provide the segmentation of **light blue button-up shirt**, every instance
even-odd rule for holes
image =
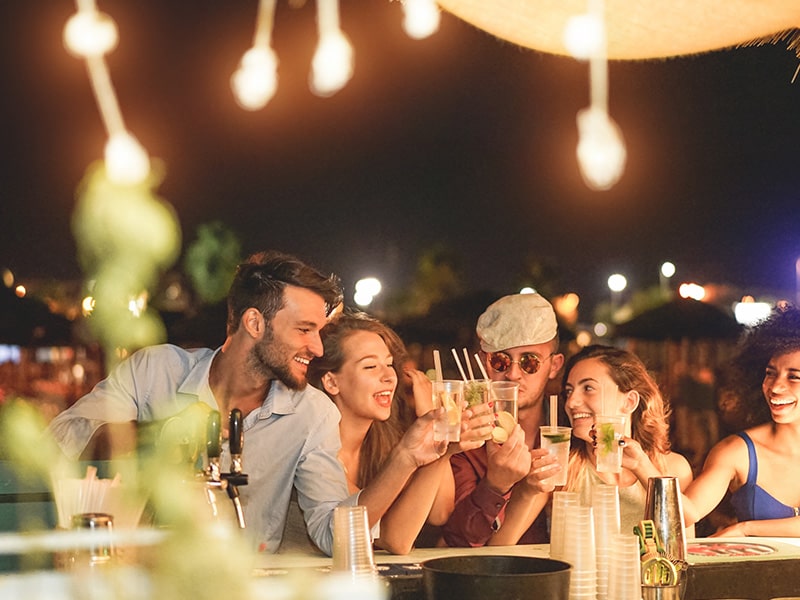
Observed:
[[[333,510],[338,505],[356,505],[357,495],[349,496],[343,468],[337,457],[340,447],[338,424],[340,412],[324,393],[310,386],[301,391],[293,391],[274,379],[262,407],[245,416],[243,463],[250,482],[240,490],[247,529],[259,548],[267,552],[277,552],[284,529],[292,488],[296,488],[299,506],[303,511],[309,535],[321,550],[330,556],[333,544]],[[89,393],[51,422],[50,430],[68,457],[77,459],[94,433],[104,422],[151,421],[167,419],[199,400],[218,410],[216,401],[209,385],[209,370],[216,351],[208,349],[187,350],[171,345],[159,345],[140,350],[118,366]],[[229,458],[226,443],[221,460],[223,470],[228,470]]]

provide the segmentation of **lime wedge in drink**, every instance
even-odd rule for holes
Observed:
[[[543,433],[542,436],[548,440],[552,444],[557,444],[567,442],[570,438],[570,434],[556,433]]]
[[[508,434],[512,433],[516,425],[516,421],[511,413],[506,411],[502,411],[497,414],[496,419],[496,425],[501,428],[505,430]]]

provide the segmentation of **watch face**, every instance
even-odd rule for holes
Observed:
[[[700,542],[687,543],[687,551],[689,555],[697,556],[716,557],[741,557],[766,555],[775,553],[776,549],[768,545],[742,542],[717,542],[704,541]]]

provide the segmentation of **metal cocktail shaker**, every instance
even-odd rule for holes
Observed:
[[[649,479],[645,507],[645,520],[652,521],[663,552],[663,557],[673,564],[677,573],[677,584],[662,587],[656,582],[652,585],[643,585],[643,596],[645,600],[652,599],[677,599],[682,597],[686,584],[686,545],[680,487],[677,477],[657,477]],[[647,562],[643,562],[643,582],[651,578],[646,576]]]
[[[644,518],[653,521],[669,560],[685,561],[686,553],[686,545],[680,487],[677,477],[657,477],[649,478]]]

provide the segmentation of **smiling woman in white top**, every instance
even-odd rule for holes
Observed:
[[[420,437],[421,420],[417,420],[404,432],[394,408],[399,377],[409,378],[413,390],[414,402],[418,418],[432,410],[432,391],[430,382],[422,372],[412,368],[403,368],[407,363],[406,351],[398,336],[387,326],[362,313],[344,313],[336,316],[321,332],[324,349],[323,356],[312,361],[309,371],[309,381],[327,393],[341,413],[340,427],[341,447],[339,458],[345,469],[351,493],[374,486],[377,479],[398,468],[396,448],[419,436],[419,446],[432,446],[432,432],[427,422],[426,437]],[[412,549],[415,540],[424,524],[442,525],[453,511],[454,495],[453,475],[449,465],[449,454],[460,448],[470,447],[470,433],[462,435],[462,445],[441,445],[435,454],[419,452],[420,458],[404,489],[382,517],[377,545],[393,553],[406,554]],[[476,447],[483,442],[476,439],[472,447]]]

